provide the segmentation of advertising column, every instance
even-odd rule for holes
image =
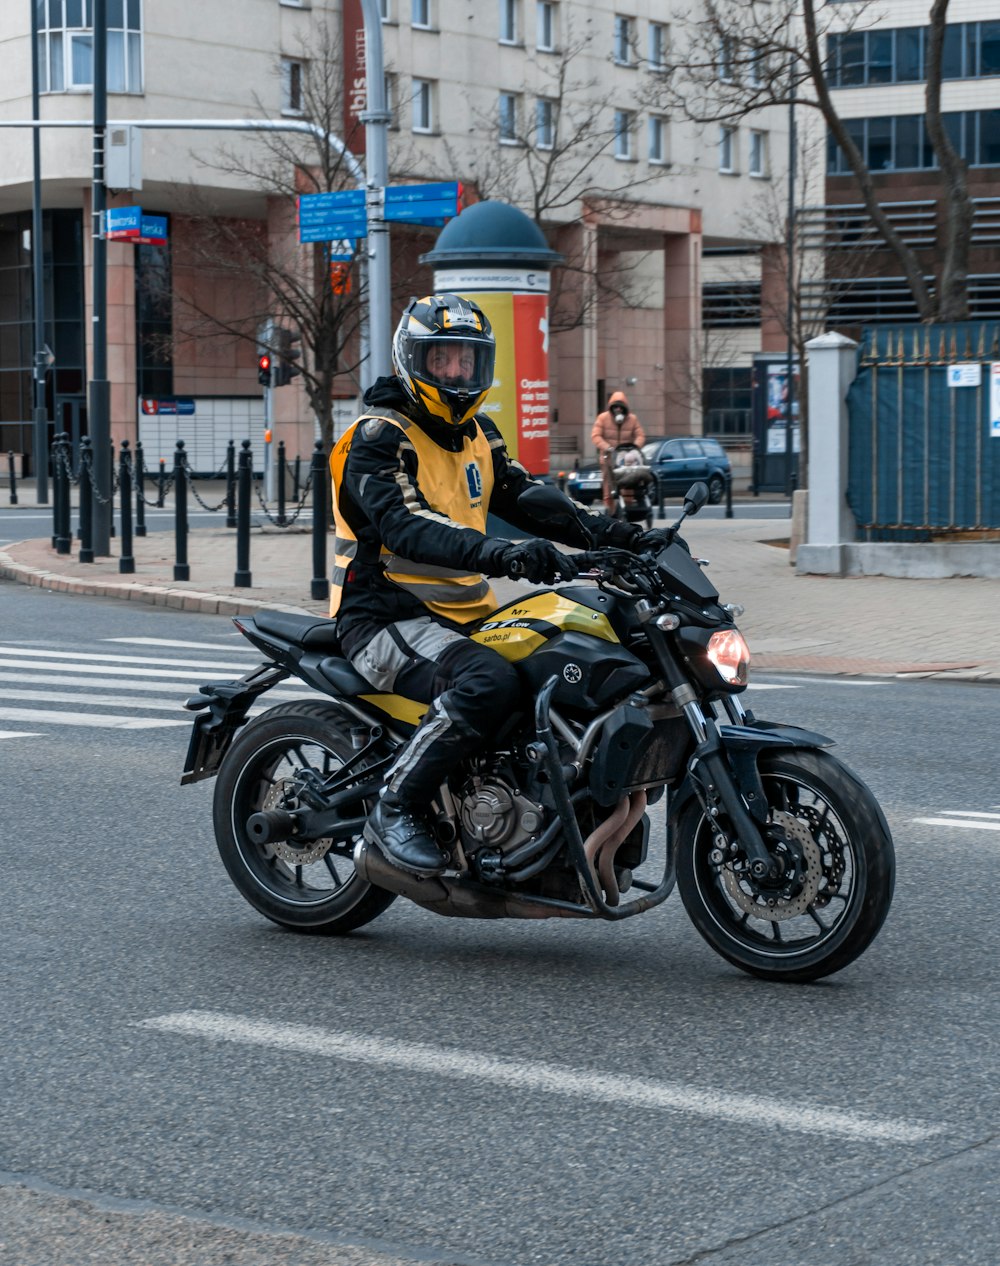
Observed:
[[[547,271],[468,269],[438,269],[434,275],[435,291],[457,293],[478,303],[492,325],[497,345],[494,385],[481,410],[497,423],[511,455],[532,473],[545,473],[549,468],[548,294],[550,277]]]
[[[549,469],[549,421],[550,417],[548,304],[551,269],[563,261],[560,254],[549,247],[543,233],[525,213],[506,203],[488,200],[467,207],[444,227],[433,250],[422,256],[420,261],[434,266],[434,284],[436,291],[457,293],[476,302],[488,317],[496,336],[497,352],[494,385],[482,409],[496,421],[510,454],[532,474],[546,474]]]

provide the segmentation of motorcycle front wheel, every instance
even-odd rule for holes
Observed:
[[[839,971],[859,956],[873,941],[888,914],[894,886],[894,848],[884,817],[867,786],[834,757],[823,750],[760,754],[759,767],[772,822],[789,843],[775,846],[786,871],[781,879],[756,883],[740,865],[723,856],[700,802],[689,802],[676,825],[677,883],[686,911],[700,934],[722,957],[751,975],[774,981],[809,982]]]
[[[303,843],[292,840],[260,844],[247,830],[249,816],[265,809],[293,808],[297,779],[306,770],[326,780],[353,755],[349,722],[334,704],[319,700],[278,705],[253,720],[242,730],[225,757],[217,777],[213,808],[214,827],[219,854],[236,888],[255,909],[278,925],[303,933],[334,935],[349,932],[373,920],[391,904],[395,895],[368,883],[357,875],[350,854],[354,841],[332,848],[329,839]]]

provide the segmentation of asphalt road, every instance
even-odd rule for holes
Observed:
[[[940,683],[765,678],[749,692],[758,713],[826,731],[881,799],[897,842],[898,876],[895,904],[883,933],[863,959],[814,987],[767,986],[730,968],[697,937],[675,895],[660,909],[620,925],[441,920],[399,900],[369,929],[344,939],[299,938],[272,927],[241,901],[218,862],[211,833],[211,783],[177,786],[188,733],[174,707],[200,679],[246,661],[228,620],[60,596],[0,581],[0,754],[3,758],[0,1107],[0,1265],[129,1264],[474,1262],[489,1266],[723,1263],[744,1266],[951,1266],[1000,1262],[997,1045],[1000,941],[989,868],[1000,844],[1000,796],[991,744],[999,695],[993,688]]]

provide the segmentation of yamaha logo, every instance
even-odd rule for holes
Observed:
[[[568,663],[563,670],[563,675],[566,681],[571,684],[578,684],[582,678],[582,670],[576,663]]]

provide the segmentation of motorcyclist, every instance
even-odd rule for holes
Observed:
[[[449,859],[437,843],[427,816],[430,801],[457,760],[485,747],[520,704],[518,672],[497,651],[471,640],[469,625],[495,610],[497,604],[485,575],[549,584],[574,574],[566,556],[550,542],[574,543],[568,533],[535,518],[518,504],[518,496],[534,481],[508,453],[495,423],[478,412],[494,380],[495,341],[488,319],[475,303],[450,293],[412,299],[396,328],[392,346],[393,376],[379,378],[364,396],[365,410],[331,452],[336,538],[331,604],[346,657],[373,688],[414,702],[409,719],[430,703],[415,732],[399,752],[365,828],[365,837],[398,865],[421,876],[441,873]],[[635,548],[640,530],[577,506],[577,515],[595,543]],[[530,538],[514,542],[487,535],[487,514],[491,509]]]
[[[607,410],[599,413],[593,425],[591,436],[599,457],[603,474],[603,496],[609,511],[613,513],[615,507],[613,482],[611,474],[611,458],[616,446],[632,444],[640,448],[646,443],[645,434],[636,414],[632,412],[624,392],[616,390],[609,399]]]

